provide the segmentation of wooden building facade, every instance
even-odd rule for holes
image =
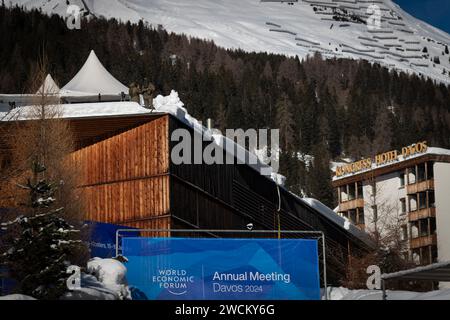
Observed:
[[[343,276],[348,257],[352,253],[370,250],[367,242],[351,233],[282,187],[278,188],[275,182],[264,176],[246,164],[225,164],[221,165],[193,164],[175,165],[170,159],[171,152],[176,142],[171,142],[171,133],[176,129],[185,129],[193,134],[193,129],[172,115],[155,113],[148,115],[128,115],[119,117],[75,119],[69,120],[76,135],[79,148],[72,154],[70,160],[81,169],[80,186],[87,206],[86,219],[146,229],[222,229],[245,230],[248,223],[253,223],[253,229],[264,230],[300,230],[323,231],[326,237],[328,274],[331,281],[337,283]],[[276,211],[281,201],[281,212]],[[204,148],[209,142],[204,142]]]

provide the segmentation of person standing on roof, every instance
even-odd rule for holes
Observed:
[[[131,101],[139,103],[139,89],[133,81],[130,85],[129,90],[129,94]]]
[[[144,81],[144,85],[142,90],[144,101],[145,106],[148,108],[153,108],[153,96],[156,89],[153,83],[147,81],[147,78],[145,78]]]

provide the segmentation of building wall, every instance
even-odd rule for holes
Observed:
[[[373,233],[376,229],[381,233],[381,237],[386,235],[389,227],[396,225],[407,223],[407,214],[402,212],[400,198],[406,198],[405,186],[401,187],[400,182],[399,172],[392,172],[375,178],[376,192],[374,198],[374,195],[371,181],[368,180],[364,181],[363,185],[365,222],[366,231]],[[373,205],[377,205],[377,214],[378,218],[375,226]]]
[[[436,218],[436,222],[438,246],[438,261],[450,261],[450,185],[450,163],[435,163],[434,166],[435,192]]]
[[[170,188],[169,175],[168,116],[164,116],[76,151],[71,156],[70,161],[79,166],[80,171],[79,182],[81,193],[85,198],[87,219],[96,221],[126,225],[133,227],[166,229],[170,227],[169,213],[170,209],[169,188]]]

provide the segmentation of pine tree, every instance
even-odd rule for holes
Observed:
[[[287,95],[283,94],[281,98],[277,101],[276,108],[276,124],[280,131],[280,135],[281,139],[280,144],[281,149],[285,152],[292,151],[295,141],[295,125],[292,113],[291,112],[292,104]]]
[[[319,143],[313,147],[312,154],[314,159],[308,173],[308,183],[310,188],[309,191],[310,196],[319,200],[329,207],[333,207],[334,202],[333,195],[333,189],[331,183],[330,161],[330,157],[327,146],[323,143]]]
[[[43,179],[46,168],[34,162],[32,170],[34,176],[28,179],[27,184],[18,186],[29,192],[29,200],[25,207],[29,210],[29,214],[20,216],[12,221],[2,224],[2,229],[8,231],[9,242],[9,248],[1,257],[2,262],[8,269],[12,277],[19,283],[18,288],[20,293],[32,296],[39,299],[58,299],[67,289],[66,281],[68,276],[66,272],[71,260],[82,248],[79,232],[62,218],[63,207],[53,208],[55,200],[55,185]]]
[[[392,129],[392,122],[390,118],[390,112],[386,109],[379,109],[378,113],[375,120],[374,127],[374,131],[376,132],[375,137],[372,143],[372,153],[376,154],[384,152],[389,151],[392,145],[392,138],[393,134]]]

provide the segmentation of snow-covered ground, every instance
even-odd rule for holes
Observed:
[[[292,6],[286,3],[264,2],[256,0],[102,0],[70,0],[69,4],[75,4],[96,16],[114,17],[123,21],[129,20],[135,22],[142,20],[156,27],[161,24],[166,30],[214,41],[217,45],[227,48],[239,48],[247,51],[268,52],[305,57],[317,51],[326,57],[345,57],[378,62],[388,67],[425,75],[437,80],[450,83],[450,78],[448,73],[450,69],[449,54],[443,54],[446,45],[450,44],[450,35],[411,16],[390,0],[300,0]],[[56,13],[66,17],[67,5],[65,0],[14,0],[10,3],[22,5],[28,8],[40,8],[47,13]],[[364,22],[375,15],[370,5],[378,6],[381,17],[381,30],[370,30]],[[332,20],[335,11],[359,18],[361,23]],[[439,56],[440,64],[430,61]],[[427,46],[428,53],[421,52]]]
[[[387,300],[450,300],[450,289],[439,290],[427,292],[397,291],[387,290]],[[382,290],[350,290],[346,288],[341,287],[339,288],[329,288],[329,296],[331,300],[382,300]]]
[[[118,300],[131,299],[131,292],[127,284],[126,277],[126,268],[122,263],[115,259],[108,259],[94,258],[89,260],[87,266],[87,273],[81,273],[81,288],[68,292],[60,299],[65,300]],[[21,294],[9,294],[11,295],[1,296],[0,300],[35,300],[35,298]]]
[[[107,259],[94,258],[89,260],[87,266],[87,274],[82,273],[81,284],[81,289],[71,291],[62,298],[65,300],[118,300],[131,299],[131,293],[127,285],[126,276],[127,269],[122,263],[115,259],[105,258]]]

